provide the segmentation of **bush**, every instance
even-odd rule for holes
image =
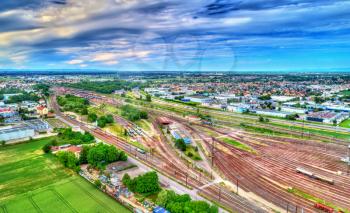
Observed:
[[[49,144],[45,144],[42,149],[44,152],[45,153],[50,153],[51,151],[51,147],[53,147]]]

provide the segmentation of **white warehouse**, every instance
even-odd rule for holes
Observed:
[[[0,128],[0,141],[6,141],[23,139],[33,137],[35,134],[34,129],[27,126],[18,126],[14,127],[8,127]]]

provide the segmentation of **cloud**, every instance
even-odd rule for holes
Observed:
[[[88,66],[103,67],[121,66],[130,62],[167,63],[175,54],[178,60],[198,60],[199,54],[210,51],[216,52],[210,57],[224,58],[228,48],[234,50],[236,54],[242,57],[250,57],[258,55],[263,58],[263,54],[272,54],[283,45],[284,50],[295,51],[308,48],[309,52],[317,48],[323,51],[329,48],[337,49],[350,46],[350,14],[348,10],[350,2],[339,0],[285,0],[281,1],[269,0],[252,0],[248,1],[234,0],[195,0],[191,1],[171,0],[160,1],[156,0],[53,0],[47,1],[35,0],[25,1],[0,1],[0,48],[9,54],[1,57],[11,62],[31,63],[38,66],[55,62],[63,66],[80,67]]]
[[[76,60],[71,60],[66,63],[72,65],[73,65],[85,63],[84,62],[83,60],[74,59]]]

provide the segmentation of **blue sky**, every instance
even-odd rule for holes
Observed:
[[[39,70],[62,69],[95,69],[123,71],[127,70],[138,71],[161,71],[165,70],[178,71],[350,71],[350,1],[346,0],[196,0],[187,1],[183,0],[28,0],[2,0],[0,4],[0,69],[26,69]]]

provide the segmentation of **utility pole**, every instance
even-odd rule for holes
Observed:
[[[287,203],[287,213],[289,212],[289,203]]]
[[[348,162],[347,161],[348,164],[347,173],[349,176],[350,172],[350,145],[348,145],[348,160],[347,158]]]
[[[221,186],[219,186],[219,198],[218,199],[220,203],[221,197]]]
[[[237,177],[236,184],[236,188],[237,194],[238,196],[238,188],[239,190],[238,183],[238,179]]]

